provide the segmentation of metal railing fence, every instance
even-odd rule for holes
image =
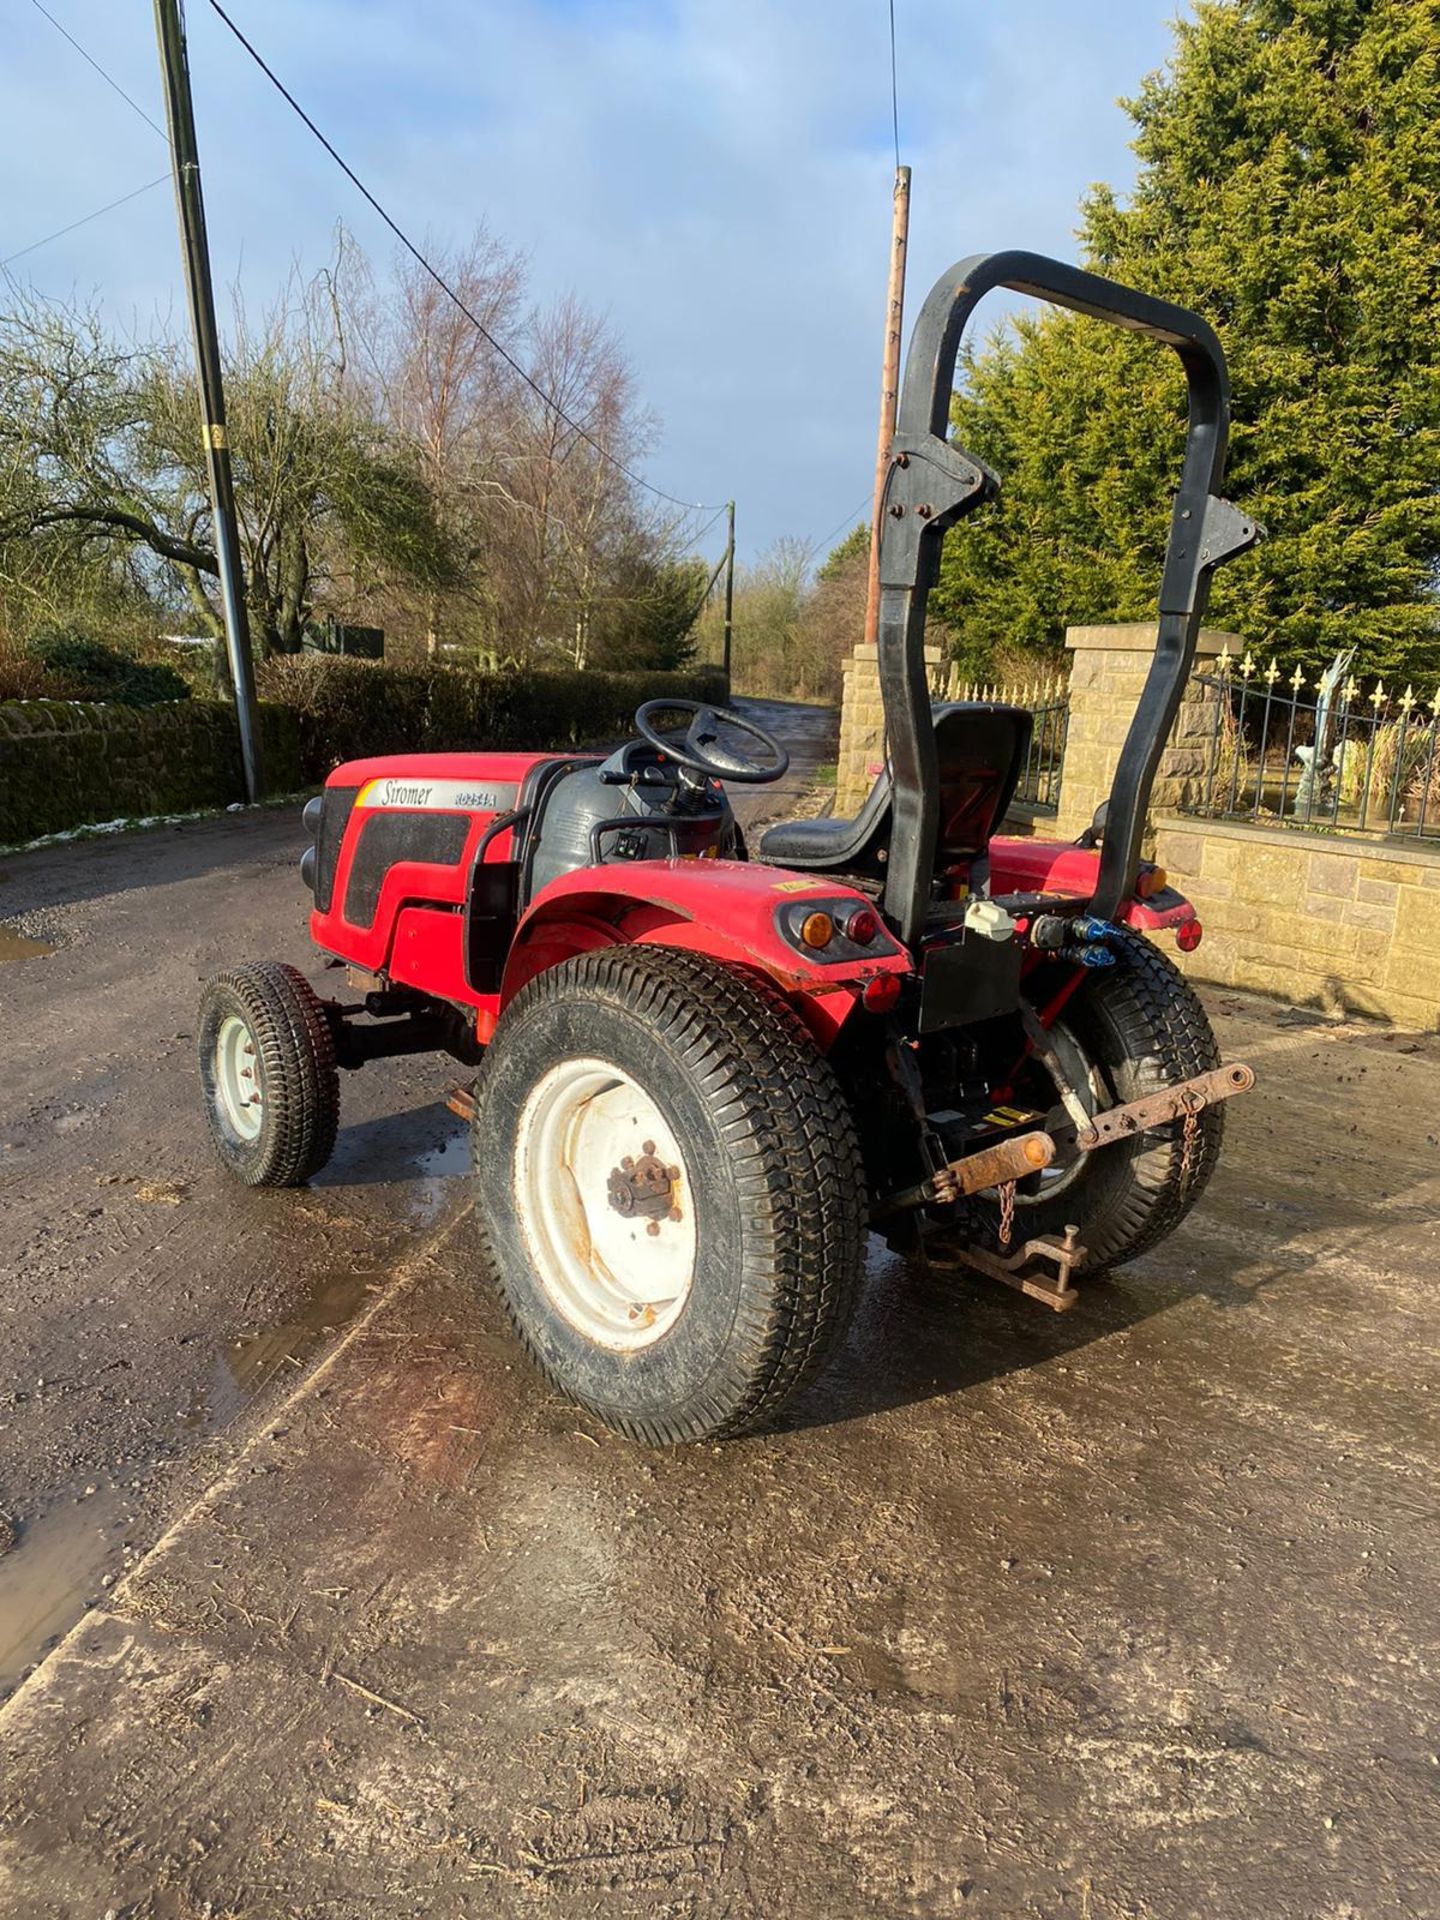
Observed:
[[[1214,692],[1214,719],[1199,802],[1186,810],[1204,817],[1247,820],[1260,824],[1408,839],[1440,838],[1440,691],[1418,695],[1411,684],[1397,694],[1378,678],[1351,673],[1351,655],[1342,655],[1317,678],[1297,668],[1287,676],[1271,658],[1264,666],[1250,650],[1237,660],[1226,649],[1197,682]]]

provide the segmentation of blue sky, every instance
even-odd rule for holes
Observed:
[[[613,319],[663,429],[647,475],[687,501],[738,500],[742,551],[751,554],[782,534],[819,540],[844,527],[867,493],[872,465],[892,175],[887,0],[409,0],[232,0],[227,7],[383,202],[412,233],[462,237],[478,219],[528,255],[536,296],[574,289]],[[1073,257],[1077,200],[1092,181],[1133,179],[1129,120],[1114,102],[1167,57],[1174,6],[1162,0],[897,0],[902,155],[914,168],[909,310],[953,259],[982,248],[1015,244]],[[390,238],[201,0],[188,0],[191,57],[216,282],[240,281],[250,308],[263,307],[295,261],[319,266],[339,219],[381,260]],[[168,150],[26,0],[9,0],[0,105],[0,259],[163,172]],[[173,203],[164,185],[14,263],[11,275],[49,295],[96,297],[118,326],[144,333],[158,315],[183,319]],[[45,4],[157,121],[162,116],[149,0],[45,0]]]

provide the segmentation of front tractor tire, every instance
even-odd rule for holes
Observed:
[[[1178,1121],[1087,1154],[1060,1155],[1053,1167],[1021,1184],[1016,1193],[1012,1245],[1040,1235],[1059,1235],[1073,1222],[1088,1253],[1080,1273],[1094,1277],[1147,1252],[1176,1229],[1202,1194],[1215,1167],[1224,1133],[1225,1108],[1214,1104],[1202,1111],[1187,1148],[1184,1124]],[[1090,976],[1060,1013],[1051,1032],[1063,1061],[1068,1062],[1092,1110],[1141,1099],[1221,1064],[1218,1044],[1199,997],[1171,960],[1140,934],[1128,929],[1108,937],[1117,963]],[[992,1250],[998,1247],[999,1206],[993,1194],[965,1203],[961,1223],[967,1237]],[[1025,1089],[1034,1106],[1047,1103],[1043,1069],[1033,1064],[1038,1084]],[[1048,1117],[1062,1127],[1067,1118],[1057,1104]]]
[[[566,1394],[626,1436],[656,1446],[732,1436],[766,1423],[817,1370],[848,1323],[861,1281],[865,1190],[852,1116],[833,1071],[802,1022],[770,984],[694,954],[641,946],[614,946],[581,954],[533,979],[504,1014],[477,1078],[475,1124],[476,1210],[493,1273],[520,1340],[541,1371]]]
[[[290,1187],[304,1183],[328,1163],[335,1144],[339,1106],[338,1074],[333,1040],[323,1005],[299,971],[278,962],[237,967],[207,980],[201,994],[197,1034],[198,1067],[207,1118],[217,1155],[230,1174],[249,1186]]]

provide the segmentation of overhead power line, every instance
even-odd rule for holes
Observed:
[[[480,320],[355,172],[217,0],[209,0],[210,6],[246,52],[399,242],[526,386],[604,460],[634,484],[662,500],[688,511],[703,512],[709,510],[705,504],[683,500],[646,480],[615,455],[551,396]]]
[[[40,1],[31,0],[32,4],[93,69],[132,109],[155,132],[169,144],[168,137],[163,129]]]
[[[831,532],[816,543],[816,550],[827,554],[839,536],[843,533],[865,523],[865,510],[871,503],[871,497],[868,492],[855,511],[847,515],[833,528]]]
[[[168,173],[156,178],[21,249],[0,261],[0,269],[8,268],[12,263],[91,222],[163,184],[170,178]]]
[[[716,509],[710,518],[694,537],[694,545],[698,547],[702,544],[711,530],[726,513],[728,509],[728,503]]]

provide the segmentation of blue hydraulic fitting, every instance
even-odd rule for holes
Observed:
[[[1103,968],[1115,965],[1115,955],[1109,948],[1097,943],[1066,947],[1060,957],[1073,963],[1090,968]]]
[[[1088,943],[1103,941],[1115,931],[1112,924],[1104,920],[1091,916],[1072,919],[1069,928],[1072,938],[1078,942]]]

